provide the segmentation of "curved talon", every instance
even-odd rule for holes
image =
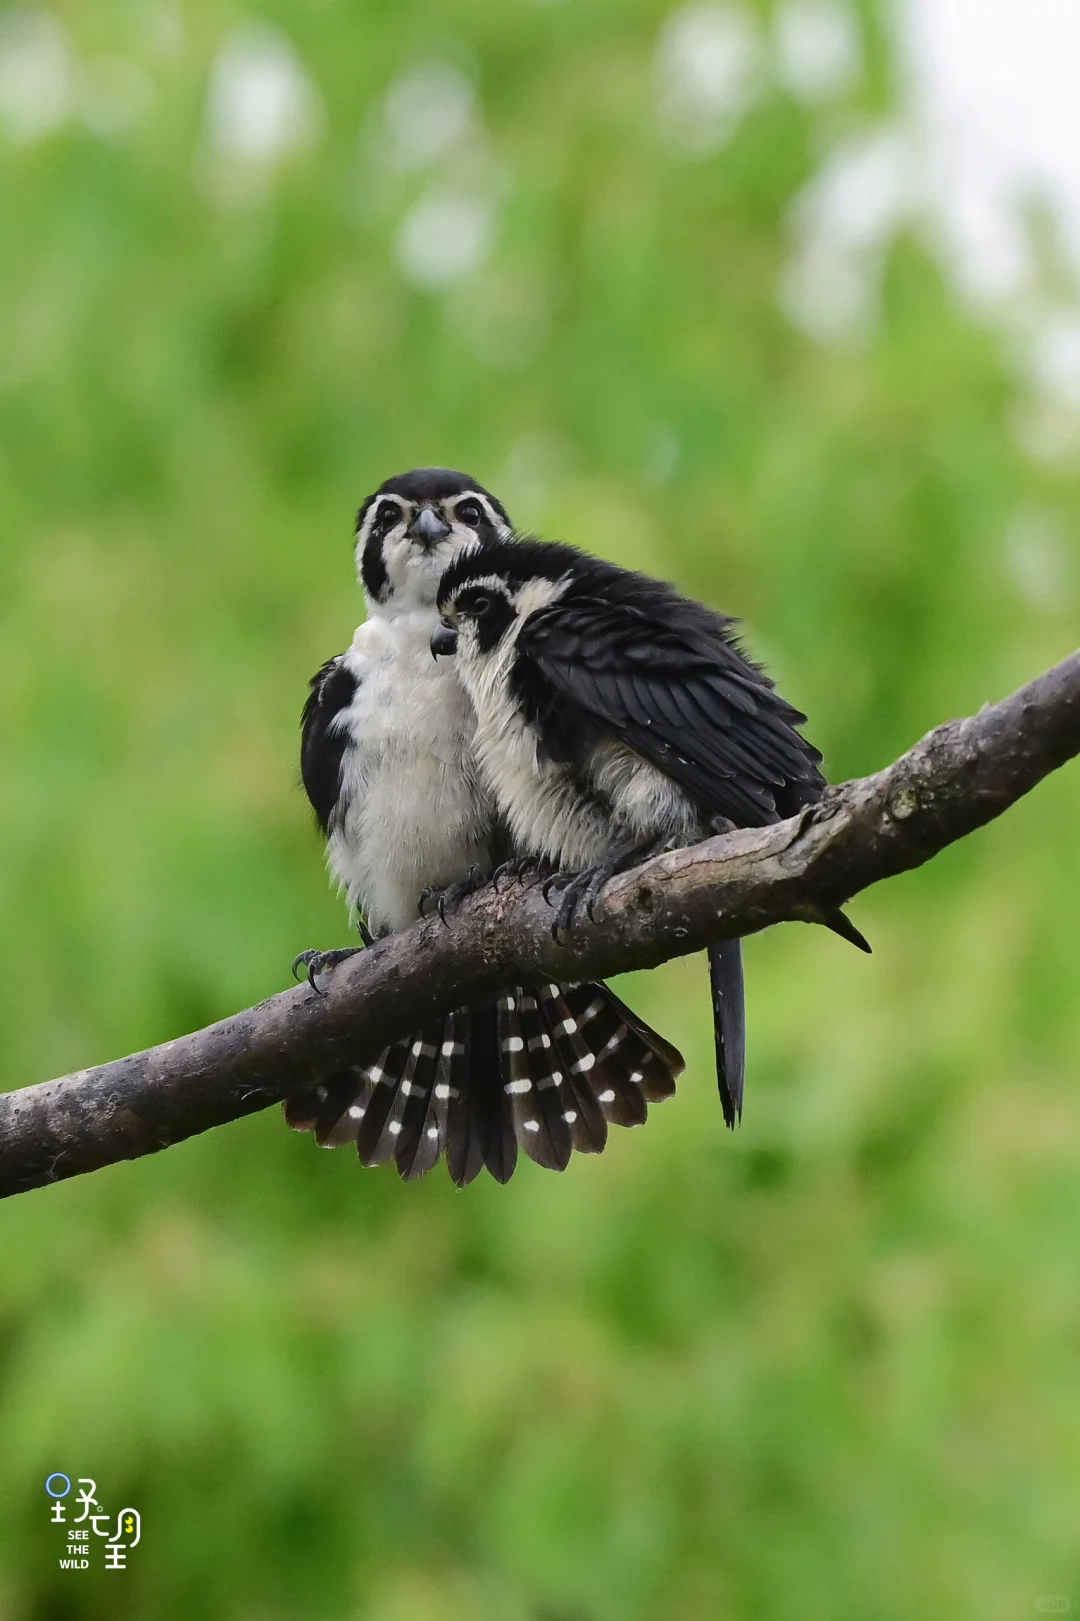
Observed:
[[[311,989],[317,996],[324,996],[325,992],[318,982],[318,975],[319,963],[323,954],[316,950],[310,950],[300,954],[293,966],[295,978],[295,972],[296,962],[303,962],[305,970],[304,978]]]
[[[541,876],[547,869],[547,863],[533,856],[526,856],[505,861],[498,866],[492,875],[492,883],[497,895],[502,893],[502,881],[516,879],[524,883],[529,878]]]
[[[448,911],[452,912],[465,899],[484,886],[487,880],[479,866],[474,863],[471,867],[467,878],[451,884],[440,890],[429,888],[421,894],[418,904],[421,917],[429,916],[429,908],[433,903],[443,924],[449,926]]]
[[[492,886],[496,894],[501,894],[500,882],[503,878],[512,876],[514,864],[511,860],[502,863],[493,871],[491,879]]]
[[[554,905],[550,898],[550,890],[560,881],[566,882],[565,874],[557,872],[550,875],[544,882],[542,892],[543,900],[549,905]]]
[[[360,948],[349,947],[320,951],[312,948],[297,955],[292,965],[293,978],[300,978],[296,973],[297,965],[302,963],[306,970],[307,983],[318,996],[326,994],[318,983],[319,975],[357,954]]]
[[[567,885],[561,898],[556,919],[557,939],[559,933],[569,936],[573,929],[574,917],[582,890],[581,875],[577,875]]]
[[[614,874],[605,866],[595,871],[585,891],[584,898],[584,909],[591,923],[596,921],[594,910],[596,902],[601,896],[608,881]]]

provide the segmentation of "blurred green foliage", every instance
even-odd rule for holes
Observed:
[[[1018,589],[1016,525],[1076,535],[1080,488],[1071,467],[1024,459],[1012,425],[1025,405],[997,340],[960,306],[918,240],[898,239],[884,268],[880,322],[861,342],[819,348],[782,315],[775,291],[791,246],[790,205],[834,140],[888,111],[893,77],[881,18],[864,7],[858,80],[824,105],[803,104],[766,73],[731,138],[693,157],[664,136],[653,113],[661,0],[268,2],[254,36],[229,0],[69,0],[52,35],[55,127],[0,144],[0,841],[0,1056],[11,1087],[169,1038],[279,989],[296,950],[346,938],[296,780],[296,720],[308,674],[348,639],[358,614],[349,525],[359,499],[388,473],[429,460],[465,466],[501,493],[518,522],[664,575],[744,618],[838,777],[879,767],[934,723],[1002,693],[1076,645],[1076,595]],[[597,1159],[456,1192],[442,1169],[412,1188],[286,1133],[276,1110],[145,1160],[27,1195],[3,1207],[0,1276],[0,1614],[5,1621],[216,1616],[235,1621],[871,1621],[1027,1615],[1041,1593],[1080,1594],[1076,1483],[1080,1466],[1080,1144],[1076,769],[958,849],[853,907],[876,952],[866,961],[824,932],[789,927],[747,944],[751,1065],[745,1126],[725,1134],[713,1085],[704,975],[694,960],[634,979],[626,994],[688,1053],[680,1095]],[[126,1574],[60,1571],[41,1482],[56,1469],[94,1478],[107,1506],[138,1505],[145,1527]],[[229,134],[228,63],[286,43],[305,73],[279,107],[296,148],[271,165],[257,107]],[[451,87],[432,135],[400,79],[434,61]],[[443,236],[471,266],[433,286],[422,255]]]

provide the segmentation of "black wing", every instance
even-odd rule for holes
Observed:
[[[661,617],[654,600],[646,610],[624,601],[561,599],[527,619],[518,641],[523,686],[530,684],[529,664],[555,696],[590,714],[604,732],[619,738],[681,786],[703,808],[740,826],[760,826],[787,816],[820,798],[825,782],[817,766],[821,756],[795,729],[807,718],[779,697],[766,677],[740,651],[728,634],[725,621],[671,593]]]
[[[342,759],[347,742],[346,735],[330,728],[340,711],[350,704],[357,688],[357,679],[344,663],[344,654],[327,661],[311,680],[309,693],[303,709],[300,761],[302,781],[321,828],[326,834],[340,794]]]

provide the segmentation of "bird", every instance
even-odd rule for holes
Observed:
[[[368,611],[348,650],[325,662],[310,683],[301,723],[300,777],[326,842],[327,864],[357,916],[363,944],[410,927],[430,904],[442,914],[516,857],[472,754],[475,713],[453,665],[432,659],[438,585],[449,563],[467,547],[483,552],[513,536],[503,504],[470,475],[427,466],[387,479],[361,504],[356,525],[356,561]],[[512,1175],[520,1148],[540,1165],[563,1170],[574,1150],[601,1152],[609,1125],[644,1122],[648,1103],[671,1095],[684,1064],[680,1053],[627,1008],[605,985],[510,986],[478,1006],[461,1009],[304,1087],[284,1102],[287,1123],[330,1147],[353,1141],[364,1166],[394,1161],[405,1181],[423,1175],[445,1155],[452,1179],[463,1187],[485,1166],[499,1182]],[[301,952],[296,961],[317,993],[323,977],[360,947]]]
[[[781,697],[766,672],[745,653],[738,639],[737,621],[679,593],[673,586],[559,543],[516,536],[460,552],[441,579],[431,651],[454,661],[477,714],[472,752],[516,849],[547,862],[560,876],[555,938],[589,914],[606,880],[663,849],[685,846],[732,828],[766,826],[818,803],[826,787],[819,751],[800,734],[807,717]],[[745,1017],[741,944],[733,939],[708,949],[718,1084],[725,1123],[733,1129],[742,1115],[745,1073]],[[865,950],[871,949],[850,920],[837,911],[820,920]]]

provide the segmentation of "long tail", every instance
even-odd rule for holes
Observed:
[[[708,956],[713,1009],[717,1080],[725,1123],[733,1130],[742,1114],[745,1068],[745,1009],[741,942],[737,938],[708,948]]]
[[[405,1181],[427,1173],[445,1153],[450,1176],[461,1187],[472,1181],[484,1166],[502,1183],[514,1173],[519,1150],[547,1169],[564,1170],[573,1152],[602,1153],[610,1124],[633,1126],[645,1122],[648,1104],[671,1096],[685,1064],[680,1053],[634,1014],[603,984],[509,988],[492,1001],[459,1012],[385,1048],[373,1063],[338,1070],[314,1088],[285,1101],[285,1119],[293,1129],[312,1132],[323,1147],[355,1142],[362,1165],[373,1166],[393,1161]]]

